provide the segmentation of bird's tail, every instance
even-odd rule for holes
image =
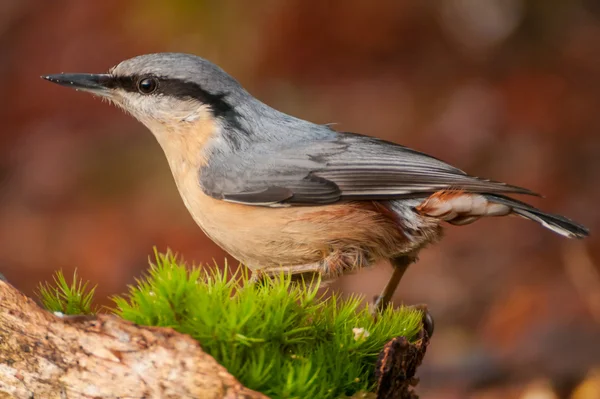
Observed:
[[[482,217],[493,216],[517,215],[537,222],[556,233],[569,238],[582,238],[588,236],[589,232],[587,228],[563,216],[546,213],[528,204],[500,194],[483,194],[466,192],[461,190],[443,190],[432,195],[415,208],[423,215],[443,220],[455,225],[463,225],[471,223]]]
[[[559,234],[568,238],[583,238],[589,235],[588,229],[582,225],[575,222],[561,215],[550,214],[542,211],[528,204],[503,195],[491,194],[484,194],[484,197],[490,202],[510,207],[513,214],[518,215],[522,217],[539,223],[543,226]]]

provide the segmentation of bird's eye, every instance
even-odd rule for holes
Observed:
[[[145,79],[141,79],[138,83],[138,89],[140,93],[145,94],[149,94],[155,91],[158,85],[157,80],[154,78],[143,78]]]

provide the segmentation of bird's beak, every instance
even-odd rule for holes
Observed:
[[[71,87],[77,90],[87,91],[97,95],[105,96],[109,95],[110,91],[109,89],[110,85],[114,80],[113,76],[109,74],[89,74],[67,73],[62,74],[58,74],[42,76],[42,78],[54,83],[64,86]]]

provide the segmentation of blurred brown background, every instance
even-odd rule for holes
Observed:
[[[549,1],[502,0],[388,1],[345,0],[335,1],[278,0],[240,1],[1,0],[0,5],[0,121],[0,272],[27,295],[59,268],[69,273],[76,267],[84,278],[98,284],[98,298],[123,291],[145,268],[153,247],[174,249],[192,263],[223,261],[225,254],[204,236],[182,205],[159,145],[144,127],[120,111],[84,94],[58,87],[38,79],[41,74],[64,72],[102,72],[125,58],[149,52],[176,51],[196,53],[222,66],[261,100],[281,110],[318,123],[338,122],[337,129],[364,133],[392,140],[439,157],[473,174],[528,187],[547,196],[532,203],[587,224],[593,235],[584,242],[570,242],[530,222],[510,218],[485,220],[466,227],[448,227],[445,241],[423,252],[420,263],[408,271],[396,301],[428,303],[436,321],[436,332],[421,371],[420,392],[424,398],[507,398],[600,397],[600,378],[592,376],[600,363],[600,242],[596,233],[600,223],[600,5],[597,0]],[[343,279],[334,288],[371,297],[380,290],[391,270],[386,264]],[[568,391],[586,377],[590,377],[572,397]]]

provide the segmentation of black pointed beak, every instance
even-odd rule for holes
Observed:
[[[106,90],[110,87],[110,83],[113,82],[113,76],[108,74],[87,74],[66,73],[62,74],[58,74],[42,76],[42,78],[51,82],[64,86],[71,87],[77,90],[82,90],[91,92],[97,94],[101,94],[108,91]]]

